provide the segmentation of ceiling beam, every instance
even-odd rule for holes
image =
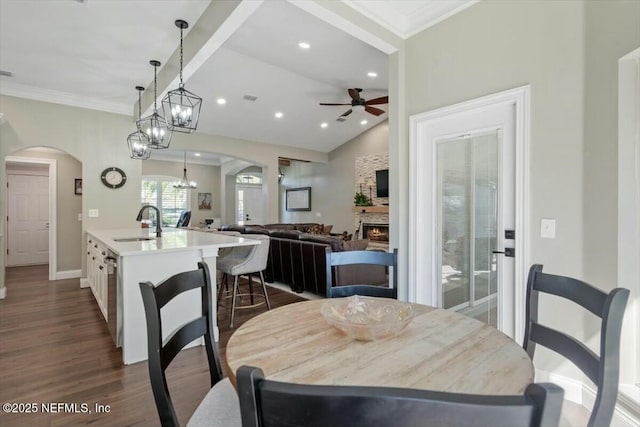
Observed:
[[[400,37],[344,3],[340,1],[330,0],[287,0],[292,4],[300,8],[331,25],[389,55],[394,53],[404,46],[404,40]]]
[[[237,0],[227,0],[225,1],[213,1],[203,13],[196,23],[190,23],[190,28],[183,40],[183,80],[187,81],[253,13],[262,4],[264,0],[253,0],[249,1]],[[177,88],[179,83],[180,54],[179,47],[179,30],[175,27],[176,39],[176,49],[169,59],[159,69],[157,77],[157,100],[158,108],[161,109],[161,100],[168,91]],[[142,97],[143,117],[153,112],[154,94],[153,79],[147,85]],[[132,105],[132,117],[137,117],[137,102]]]

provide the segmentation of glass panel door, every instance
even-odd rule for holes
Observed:
[[[442,140],[437,143],[437,198],[438,209],[436,234],[439,240],[439,255],[438,262],[442,307],[460,312],[497,327],[498,323],[498,281],[496,256],[492,253],[496,248],[499,219],[498,215],[500,195],[499,183],[501,131],[493,131]]]

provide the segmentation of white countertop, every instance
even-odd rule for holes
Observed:
[[[133,228],[131,229],[109,229],[87,230],[87,233],[94,237],[121,256],[130,255],[144,255],[157,253],[174,252],[190,249],[209,249],[260,244],[258,240],[243,237],[239,237],[213,233],[208,233],[184,229],[168,228],[162,230],[162,237],[155,238],[155,228]],[[153,240],[126,242],[118,242],[113,239],[128,238],[135,237],[151,237]]]

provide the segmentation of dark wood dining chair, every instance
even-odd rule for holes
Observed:
[[[397,248],[393,252],[373,251],[362,250],[360,251],[352,251],[332,252],[330,248],[326,248],[326,298],[332,298],[345,297],[356,295],[392,298],[397,299]],[[332,268],[338,266],[347,266],[345,265],[384,266],[393,268],[389,275],[389,281],[388,286],[367,284],[368,283],[334,286],[333,280]]]
[[[629,295],[629,289],[618,288],[606,293],[582,281],[573,278],[543,273],[543,265],[533,265],[529,271],[526,296],[527,300],[525,333],[523,347],[533,360],[536,344],[547,347],[568,359],[587,375],[597,386],[596,398],[587,427],[609,426],[612,420],[618,393],[621,328],[625,309]],[[576,339],[564,333],[538,323],[538,302],[540,292],[565,298],[581,306],[601,319],[600,338],[600,355],[596,354]]]
[[[554,384],[530,384],[523,395],[503,396],[474,395],[399,388],[293,384],[266,380],[260,368],[241,366],[237,372],[237,381],[243,427],[273,427],[294,426],[317,427],[385,427],[393,426],[412,427],[451,427],[455,426],[476,427],[547,427],[558,426],[564,391]]]
[[[162,427],[180,426],[169,392],[165,371],[170,364],[183,347],[198,338],[203,337],[208,360],[211,388],[199,405],[187,424],[189,426],[239,427],[241,425],[238,398],[234,388],[228,379],[223,379],[219,356],[214,341],[214,326],[212,313],[213,295],[209,270],[206,264],[198,262],[198,269],[176,274],[155,286],[150,282],[139,282],[146,316],[148,344],[148,366],[151,385]],[[175,298],[187,291],[201,288],[202,315],[172,332],[163,344],[163,333],[161,309]]]

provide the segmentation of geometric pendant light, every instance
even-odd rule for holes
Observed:
[[[179,75],[180,79],[179,87],[168,92],[162,101],[163,111],[171,130],[186,133],[190,133],[196,130],[197,126],[202,102],[202,98],[185,89],[182,75],[183,67],[183,30],[189,27],[187,22],[179,19],[175,21],[175,25],[180,29],[180,71]]]
[[[155,60],[151,60],[150,63],[154,68],[154,109],[152,114],[143,118],[141,118],[136,122],[139,130],[146,135],[149,140],[149,147],[153,149],[164,149],[169,147],[171,141],[172,133],[165,118],[158,113],[157,108],[157,67],[161,65],[159,61]]]
[[[184,153],[184,162],[183,177],[180,181],[173,184],[173,187],[179,189],[197,189],[197,185],[195,181],[190,181],[187,176],[186,157],[186,150]]]
[[[131,159],[146,160],[150,158],[151,150],[149,147],[149,140],[147,136],[138,129],[129,135],[127,139]],[[139,98],[138,105],[138,121],[141,117],[141,92],[144,91],[144,87],[140,86],[136,86]]]

